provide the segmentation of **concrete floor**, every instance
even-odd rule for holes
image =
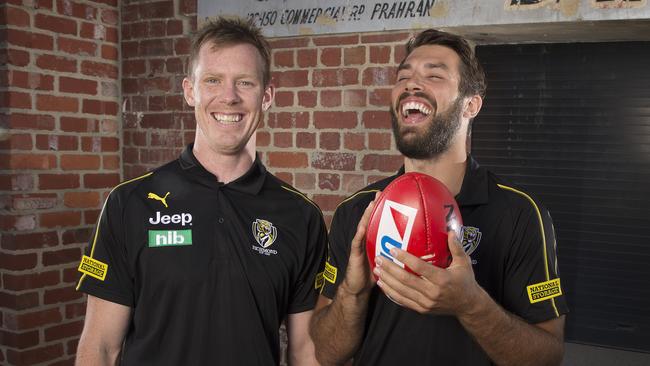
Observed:
[[[645,353],[625,351],[607,348],[591,346],[573,343],[565,343],[565,357],[562,366],[650,366],[650,353]]]

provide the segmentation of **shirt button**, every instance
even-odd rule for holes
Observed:
[[[221,224],[224,222],[224,218],[220,217],[219,219],[218,217],[218,223]]]

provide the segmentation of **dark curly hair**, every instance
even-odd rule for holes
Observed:
[[[461,96],[480,95],[483,99],[486,89],[486,83],[484,71],[469,44],[465,39],[457,35],[440,31],[433,29],[424,30],[406,43],[406,54],[403,62],[413,50],[421,46],[432,45],[439,45],[447,47],[455,51],[458,55],[461,61],[459,72],[460,74],[459,92]]]

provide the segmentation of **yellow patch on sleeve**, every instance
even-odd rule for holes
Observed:
[[[323,272],[318,272],[320,273],[317,273],[315,281],[315,289],[318,290],[324,285],[324,281]]]
[[[555,279],[551,280],[527,286],[527,291],[529,299],[531,304],[550,299],[562,295],[562,290],[560,284],[560,278]]]
[[[326,262],[326,266],[324,271],[323,274],[324,279],[332,283],[333,285],[336,281],[337,273],[338,269],[334,266],[333,266],[328,262]]]
[[[100,280],[104,281],[106,276],[108,265],[102,262],[92,258],[84,255],[78,268],[78,271]]]

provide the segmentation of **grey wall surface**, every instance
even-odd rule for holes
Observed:
[[[607,348],[591,346],[573,343],[565,343],[565,357],[562,366],[646,366],[650,365],[650,353],[644,353],[618,350]]]
[[[198,0],[198,17],[200,21],[208,17],[220,16],[238,16],[253,19],[266,35],[272,37],[317,34],[328,34],[430,28],[464,28],[512,25],[549,25],[567,23],[589,23],[603,21],[632,20],[650,19],[650,8],[645,0],[465,0],[461,1],[443,0],[394,1],[362,0],[256,0],[226,1]]]

